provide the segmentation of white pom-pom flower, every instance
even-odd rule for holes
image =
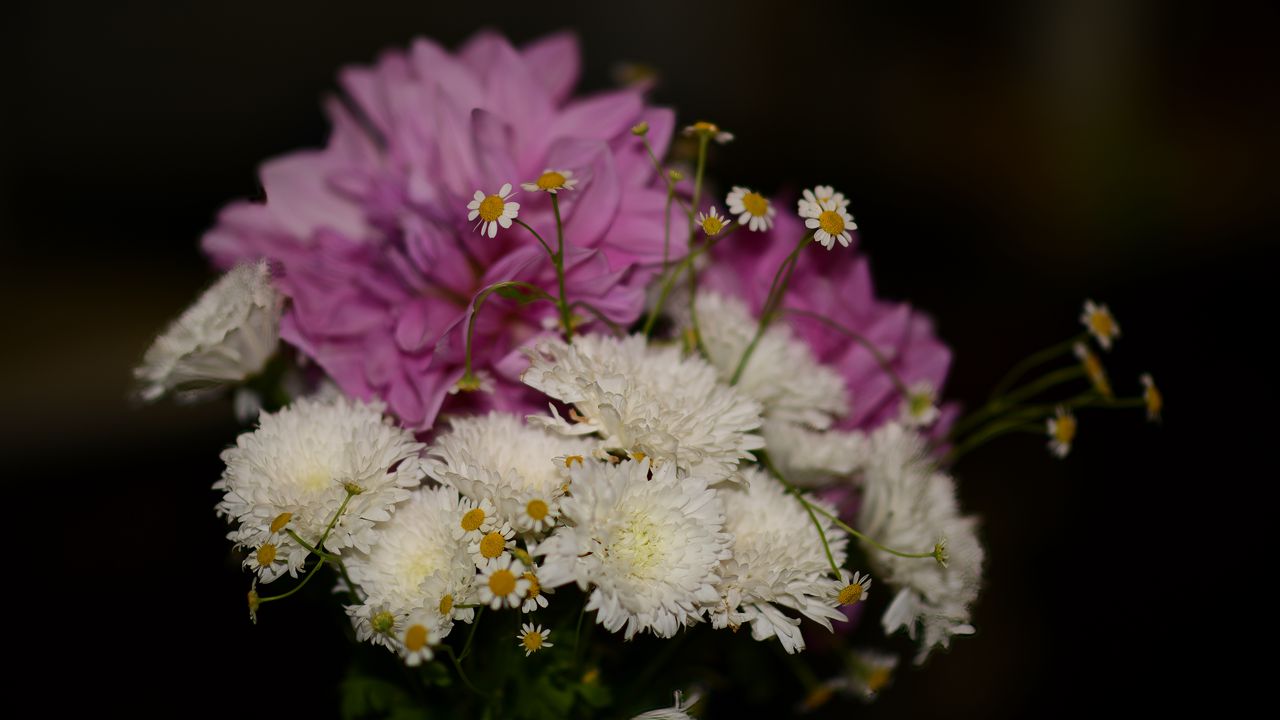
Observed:
[[[863,495],[855,527],[886,546],[909,552],[919,552],[938,547],[940,560],[898,557],[864,544],[869,559],[883,581],[898,591],[881,620],[887,633],[904,627],[913,639],[921,634],[921,649],[915,660],[922,662],[934,646],[948,647],[951,636],[972,634],[970,606],[976,599],[980,588],[983,551],[976,534],[977,518],[960,516],[953,479],[936,469],[928,456],[924,438],[894,422],[875,431],[869,438],[863,476]]]
[[[269,268],[265,260],[252,264],[241,264],[225,274],[159,336],[145,354],[134,375],[141,384],[139,396],[148,402],[172,391],[181,399],[192,400],[223,387],[240,382],[261,372],[277,348],[283,300],[271,285]]]
[[[523,375],[524,382],[552,397],[574,406],[574,424],[564,419],[552,407],[552,417],[530,416],[530,420],[562,433],[576,435],[598,433],[597,452],[621,451],[631,457],[648,457],[658,466],[673,462],[682,474],[699,475],[711,483],[733,477],[740,460],[753,458],[749,451],[764,446],[761,437],[753,432],[761,425],[760,404],[717,380],[716,370],[700,358],[683,356],[679,348],[651,346],[639,335],[621,339],[597,335],[577,336],[571,345],[558,341],[545,342],[529,353],[531,366]]]
[[[841,583],[834,577],[817,529],[803,505],[778,481],[756,468],[747,468],[742,486],[729,486],[717,491],[725,508],[725,530],[733,534],[732,558],[724,562],[720,587],[721,603],[709,614],[715,628],[750,623],[753,639],[764,640],[776,636],[788,654],[804,650],[805,643],[799,628],[800,620],[783,612],[783,608],[793,610],[831,630],[831,621],[846,618],[835,606]],[[828,519],[818,515],[836,565],[843,565],[848,537]],[[834,509],[818,501],[811,501],[834,513]]]
[[[302,399],[276,413],[263,413],[258,428],[240,435],[235,446],[221,453],[226,466],[221,480],[213,486],[225,492],[216,512],[240,524],[228,537],[255,552],[265,543],[273,543],[276,556],[285,558],[290,573],[295,575],[309,552],[287,534],[290,529],[311,545],[318,542],[332,523],[324,546],[335,553],[351,547],[367,552],[379,538],[373,524],[388,520],[396,504],[406,500],[425,475],[418,457],[423,447],[411,434],[383,416],[381,404],[368,404],[339,397],[324,401]],[[267,572],[260,576],[265,583],[279,574]]]
[[[547,540],[530,549],[533,555],[543,557],[538,576],[545,587],[556,587],[573,582],[590,593],[586,609],[597,611],[597,621],[612,633],[622,630],[627,639],[644,630],[660,637],[671,637],[683,626],[697,622],[707,608],[719,602],[720,563],[730,558],[732,536],[723,531],[724,513],[722,503],[701,475],[680,479],[670,463],[653,468],[648,461],[616,463],[589,461],[571,467],[573,493],[561,503],[565,522]]]

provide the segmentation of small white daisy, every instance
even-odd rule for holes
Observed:
[[[819,185],[812,189],[805,189],[802,193],[802,197],[798,201],[798,213],[803,217],[808,217],[808,212],[819,213],[823,210],[830,209],[846,209],[850,203],[842,193],[835,192],[832,186]]]
[[[1114,394],[1105,368],[1099,355],[1093,351],[1084,342],[1076,342],[1073,348],[1074,353],[1080,361],[1091,383],[1099,394],[1108,399],[1113,398]]]
[[[547,168],[534,182],[522,183],[521,187],[525,190],[531,192],[543,191],[555,195],[561,190],[572,190],[579,181],[573,177],[572,170],[555,170]]]
[[[527,596],[521,608],[522,612],[527,614],[535,611],[540,608],[546,608],[549,603],[546,596],[551,590],[542,588],[535,573],[531,571],[526,571],[522,577],[530,582]]]
[[[940,415],[940,411],[937,405],[937,393],[932,383],[925,379],[911,385],[900,406],[899,419],[903,424],[909,427],[927,427],[936,422]]]
[[[400,654],[406,665],[414,667],[433,659],[433,646],[438,646],[448,633],[447,629],[442,629],[437,617],[424,610],[419,610],[412,613],[402,622],[397,637]]]
[[[496,194],[486,195],[478,189],[467,207],[470,212],[467,217],[468,221],[480,220],[476,226],[482,234],[491,238],[495,237],[499,226],[505,229],[510,227],[514,219],[518,216],[520,204],[506,201],[514,194],[510,183],[505,183]]]
[[[870,650],[856,650],[850,654],[848,662],[848,672],[842,687],[846,692],[864,700],[871,700],[890,683],[899,660],[897,655]]]
[[[460,540],[465,538],[470,541],[476,541],[495,528],[498,518],[494,504],[486,497],[477,502],[469,497],[464,497],[461,501],[459,517],[453,530],[454,538]]]
[[[1047,433],[1049,437],[1049,447],[1053,454],[1059,458],[1065,458],[1070,452],[1077,429],[1077,422],[1073,414],[1064,407],[1058,406],[1056,410],[1056,417],[1046,420]]]
[[[722,232],[727,224],[727,219],[719,214],[717,209],[714,205],[710,207],[708,212],[701,212],[696,216],[696,221],[703,231],[706,236],[713,237]]]
[[[268,541],[263,543],[256,548],[247,553],[243,566],[258,575],[264,583],[270,582],[289,572],[290,566],[286,552],[281,552],[281,546],[288,548],[292,538],[274,536]]]
[[[725,144],[735,139],[733,134],[722,130],[714,123],[703,121],[698,121],[691,125],[687,126],[683,129],[683,134],[687,136],[704,136],[714,140],[720,144]]]
[[[400,636],[408,616],[407,612],[394,612],[386,607],[370,603],[364,603],[359,605],[346,606],[345,610],[350,618],[359,642],[367,642],[387,648],[394,652],[400,653]]]
[[[738,224],[747,226],[750,231],[761,232],[772,228],[776,211],[769,200],[759,193],[740,186],[734,186],[726,198],[726,202],[730,214],[737,216]]]
[[[544,629],[540,624],[524,623],[521,628],[521,632],[516,637],[519,642],[519,646],[524,649],[527,657],[544,648],[554,647],[549,641],[550,629]]]
[[[151,402],[172,391],[181,400],[192,400],[260,373],[276,350],[283,299],[272,287],[266,260],[238,266],[225,274],[159,336],[147,351],[140,366],[134,370],[135,377],[142,385],[138,396]]]
[[[872,581],[871,577],[860,572],[855,572],[851,574],[846,570],[842,570],[841,574],[843,585],[839,590],[836,599],[837,603],[842,606],[851,606],[868,599]]]
[[[853,218],[845,208],[848,204],[838,192],[825,201],[811,191],[805,190],[805,199],[800,201],[798,214],[805,219],[806,228],[814,231],[814,240],[830,251],[838,240],[843,247],[848,247],[852,241],[850,231],[858,228]]]
[[[1160,422],[1163,403],[1162,395],[1154,383],[1152,376],[1148,373],[1143,373],[1139,378],[1144,388],[1143,396],[1147,413],[1147,417],[1150,422]]]
[[[522,531],[540,533],[553,527],[558,516],[558,503],[556,499],[534,494],[529,494],[527,500],[521,505],[514,522]]]
[[[488,562],[481,572],[478,584],[480,603],[489,605],[495,611],[504,606],[518,608],[530,589],[531,583],[524,577],[525,565],[507,553]]]
[[[1119,338],[1121,334],[1118,324],[1106,304],[1096,304],[1089,298],[1085,302],[1080,321],[1103,349],[1109,351],[1114,340]]]
[[[514,547],[514,530],[506,521],[468,543],[467,550],[471,555],[477,567],[483,567],[493,560],[501,556]]]

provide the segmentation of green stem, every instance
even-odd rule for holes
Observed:
[[[301,590],[318,572],[321,567],[326,564],[325,558],[320,558],[316,565],[306,574],[301,582],[290,590],[282,594],[268,597],[259,597],[258,604],[284,599],[289,597]]]
[[[843,579],[839,566],[835,560],[825,533],[825,529],[815,514],[815,507],[803,494],[798,488],[787,481],[778,468],[774,465],[766,452],[762,450],[757,453],[760,462],[768,471],[774,477],[798,500],[805,509],[818,533],[825,553],[835,578],[839,581]]]
[[[321,537],[315,544],[316,548],[323,548],[325,542],[336,525],[339,519],[345,511],[352,497],[357,493],[347,488],[347,494],[327,526]]]
[[[711,136],[706,133],[699,133],[699,142],[698,156],[695,174],[695,182],[689,216],[691,235],[695,214],[700,208],[700,202],[707,152],[707,147]]]
[[[626,334],[625,329],[617,323],[608,318],[597,308],[588,302],[581,300],[577,300],[570,304],[570,308],[580,307],[588,311],[599,321],[605,324],[616,335],[621,336]]]
[[[880,550],[899,557],[916,559],[929,558],[935,558],[935,552],[931,551],[919,553],[910,553],[890,548],[856,530],[820,506],[814,505],[815,509],[839,527],[852,536]]]
[[[675,200],[681,207],[687,215],[693,212],[681,197],[675,193],[677,183],[673,181],[657,157],[648,141],[647,137],[642,138],[642,143],[650,160],[658,174],[662,178],[668,189],[668,192],[673,195]]]
[[[905,397],[909,394],[909,390],[904,381],[893,368],[888,358],[881,352],[877,346],[864,336],[820,314],[805,310],[794,308],[782,308],[779,312],[806,318],[820,322],[850,338],[868,350],[882,370],[893,382],[899,393]]]
[[[553,263],[555,262],[556,254],[536,230],[522,220],[516,218],[512,221],[523,227],[535,237],[542,246]],[[556,195],[551,195],[553,207],[555,204]]]
[[[477,610],[472,620],[470,629],[462,651],[459,658],[460,661],[464,659],[469,655],[478,626],[485,608],[481,605]]]
[[[1087,333],[1081,333],[1065,341],[1032,354],[1014,366],[994,387],[988,399],[993,401],[1005,392],[1028,371],[1046,362],[1071,351],[1075,344],[1087,338]]]
[[[491,284],[477,293],[472,303],[472,311],[468,321],[465,346],[465,366],[463,379],[467,380],[475,377],[472,370],[472,347],[475,323],[475,319],[481,307],[490,295],[506,287],[516,287],[530,292],[537,299],[552,299],[549,294],[538,287],[526,282],[510,280]]]
[[[991,416],[1001,413],[1022,401],[1037,395],[1060,384],[1086,376],[1086,371],[1081,366],[1072,366],[1051,372],[1017,389],[991,401],[970,415],[958,421],[953,427],[950,434],[953,439],[958,438],[968,429],[977,425]]]
[[[646,337],[650,336],[657,319],[661,316],[661,310],[676,281],[684,271],[688,267],[702,254],[708,251],[723,238],[731,234],[727,231],[710,238],[695,250],[689,252],[675,268],[671,273],[666,276],[660,289],[659,296],[641,331]]]
[[[449,657],[460,678],[467,688],[477,695],[484,697],[484,694],[475,687],[469,679],[462,666],[460,660],[451,647],[445,643],[442,647],[444,651]]]
[[[587,600],[584,599],[583,605],[579,614],[576,625],[574,639],[574,647],[573,664],[576,669],[579,666],[581,658],[581,650],[582,628],[586,612]]]
[[[774,277],[758,322],[757,331],[743,353],[738,362],[729,384],[736,385],[756,348],[772,320],[776,308],[785,292],[790,279],[790,273],[801,251],[808,243],[813,235],[813,231],[809,231],[802,237],[793,250],[779,267]]]
[[[561,322],[566,342],[571,342],[573,335],[572,321],[566,291],[566,282],[564,264],[564,236],[562,219],[558,204],[558,194],[552,194],[551,199],[557,230],[557,252],[553,258],[556,268],[559,296],[558,304],[561,311]]]
[[[664,226],[663,245],[662,274],[665,275],[669,268],[670,230],[670,209],[675,193],[675,187],[673,183],[669,183],[664,206]]]
[[[1036,434],[1045,434],[1046,428],[1042,425],[1028,424],[1025,418],[1007,422],[994,422],[984,427],[953,448],[944,459],[944,464],[953,465],[958,459],[971,451],[1000,436],[1014,432],[1022,432]]]

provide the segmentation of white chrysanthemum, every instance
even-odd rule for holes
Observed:
[[[460,509],[460,500],[456,490],[450,487],[419,488],[397,510],[390,520],[377,526],[378,540],[368,553],[352,553],[346,564],[352,580],[366,595],[366,604],[386,609],[397,615],[425,609],[440,617],[447,631],[448,621],[454,618],[469,620],[473,611],[453,607],[473,603],[475,567],[463,542],[455,538],[453,531]]]
[[[927,455],[925,439],[893,422],[875,431],[869,438],[867,462],[863,470],[863,497],[855,527],[886,546],[909,552],[926,551],[945,537],[949,562],[946,566],[929,559],[897,557],[864,543],[863,547],[882,581],[899,590],[881,620],[887,633],[905,627],[913,639],[922,631],[922,643],[916,662],[922,662],[935,645],[948,646],[952,635],[971,634],[970,606],[976,599],[980,588],[983,551],[976,534],[976,518],[959,515],[953,479],[936,469]]]
[[[701,475],[680,479],[669,462],[652,469],[648,461],[627,461],[614,464],[592,461],[571,468],[573,494],[561,503],[565,521],[547,540],[530,549],[533,555],[544,556],[538,575],[544,587],[557,587],[574,581],[584,591],[591,589],[586,610],[597,610],[597,621],[612,633],[624,628],[627,640],[645,629],[660,637],[672,637],[680,627],[696,622],[707,608],[719,603],[718,585],[720,562],[729,559],[732,536],[722,531],[724,512],[720,500]]]
[[[512,221],[518,216],[520,204],[506,201],[514,194],[510,183],[505,183],[496,194],[486,195],[482,190],[476,190],[472,201],[466,206],[469,211],[467,221],[478,221],[476,226],[482,234],[494,239],[499,227],[506,229],[512,225]]]
[[[324,545],[333,552],[352,547],[367,552],[379,537],[373,523],[387,521],[396,504],[406,499],[425,476],[418,455],[424,446],[382,414],[382,406],[339,398],[318,402],[303,398],[274,414],[262,414],[258,429],[240,435],[235,446],[221,453],[227,468],[214,488],[226,491],[216,510],[241,524],[229,535],[238,545],[255,548],[274,538],[280,541],[276,553],[286,557],[292,575],[300,568],[308,552],[284,532],[291,529],[311,544],[318,542],[345,502],[345,510],[337,517]]]
[[[749,451],[762,447],[764,441],[752,431],[760,426],[760,405],[752,399],[717,380],[715,369],[700,358],[683,356],[679,348],[649,346],[641,335],[621,339],[597,335],[577,336],[571,346],[559,341],[546,342],[530,353],[531,366],[523,375],[524,382],[552,397],[575,406],[578,423],[568,423],[552,407],[552,418],[531,416],[530,420],[562,433],[576,435],[599,432],[598,450],[639,451],[659,465],[673,462],[685,474],[696,474],[714,482],[732,477],[741,459],[752,459]]]
[[[487,415],[453,419],[450,430],[436,439],[429,451],[428,474],[440,482],[456,486],[464,496],[490,503],[490,512],[496,509],[501,518],[523,532],[540,532],[550,528],[558,516],[558,500],[567,477],[562,459],[569,455],[590,455],[591,444],[582,439],[551,432],[541,427],[531,427],[514,415],[494,412]]]
[[[783,612],[783,608],[793,610],[831,630],[831,620],[845,620],[845,616],[834,606],[841,584],[834,578],[818,531],[804,506],[775,479],[756,468],[743,469],[744,481],[741,487],[726,487],[717,491],[725,509],[725,530],[733,535],[732,557],[722,564],[721,603],[709,613],[713,626],[718,628],[750,622],[753,640],[763,640],[776,636],[788,653],[798,652],[806,646],[800,630],[800,620]],[[848,536],[825,517],[818,515],[835,563],[843,565]],[[812,501],[834,513],[834,509],[818,501]]]
[[[504,606],[515,608],[520,606],[531,586],[530,581],[524,577],[525,567],[521,561],[515,559],[509,554],[504,554],[486,563],[478,579],[480,603],[489,604],[494,611]]]
[[[751,231],[762,232],[772,228],[776,211],[769,200],[761,194],[741,186],[734,186],[726,198],[726,203],[731,215],[736,215],[739,224],[747,227]]]
[[[486,533],[468,543],[467,550],[477,567],[483,568],[491,561],[498,558],[514,548],[514,531],[509,523],[504,522]]]
[[[662,708],[646,712],[632,718],[632,720],[693,720],[686,711],[693,706],[700,700],[700,696],[696,694],[691,695],[686,702],[683,698],[681,692],[677,690],[674,694],[674,703],[672,708]]]
[[[769,327],[759,341],[734,387],[762,404],[766,418],[801,423],[819,429],[829,427],[833,419],[848,412],[848,401],[845,383],[838,373],[817,361],[808,345],[796,337],[787,325],[775,323]],[[700,336],[708,358],[722,380],[726,382],[732,379],[743,353],[757,332],[758,321],[740,300],[711,292],[698,294],[696,306]]]
[[[277,347],[283,300],[271,285],[269,268],[266,261],[240,265],[225,274],[159,336],[145,354],[142,363],[133,373],[142,386],[138,394],[145,400],[154,400],[169,392],[175,392],[180,399],[196,399],[205,393],[242,381],[261,372]]]
[[[527,657],[533,653],[545,648],[553,647],[553,643],[547,642],[551,631],[533,623],[524,623],[521,628],[521,632],[516,635],[519,646],[524,649]]]
[[[816,431],[793,422],[766,419],[763,430],[766,446],[772,460],[790,482],[802,487],[818,487],[828,483],[833,478],[847,477],[861,467],[866,455],[866,434],[855,431],[851,432],[832,429]]]

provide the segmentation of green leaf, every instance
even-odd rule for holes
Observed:
[[[341,717],[345,720],[420,720],[428,717],[425,709],[419,708],[409,693],[397,685],[372,675],[364,674],[359,666],[353,665],[340,687],[341,701]]]

